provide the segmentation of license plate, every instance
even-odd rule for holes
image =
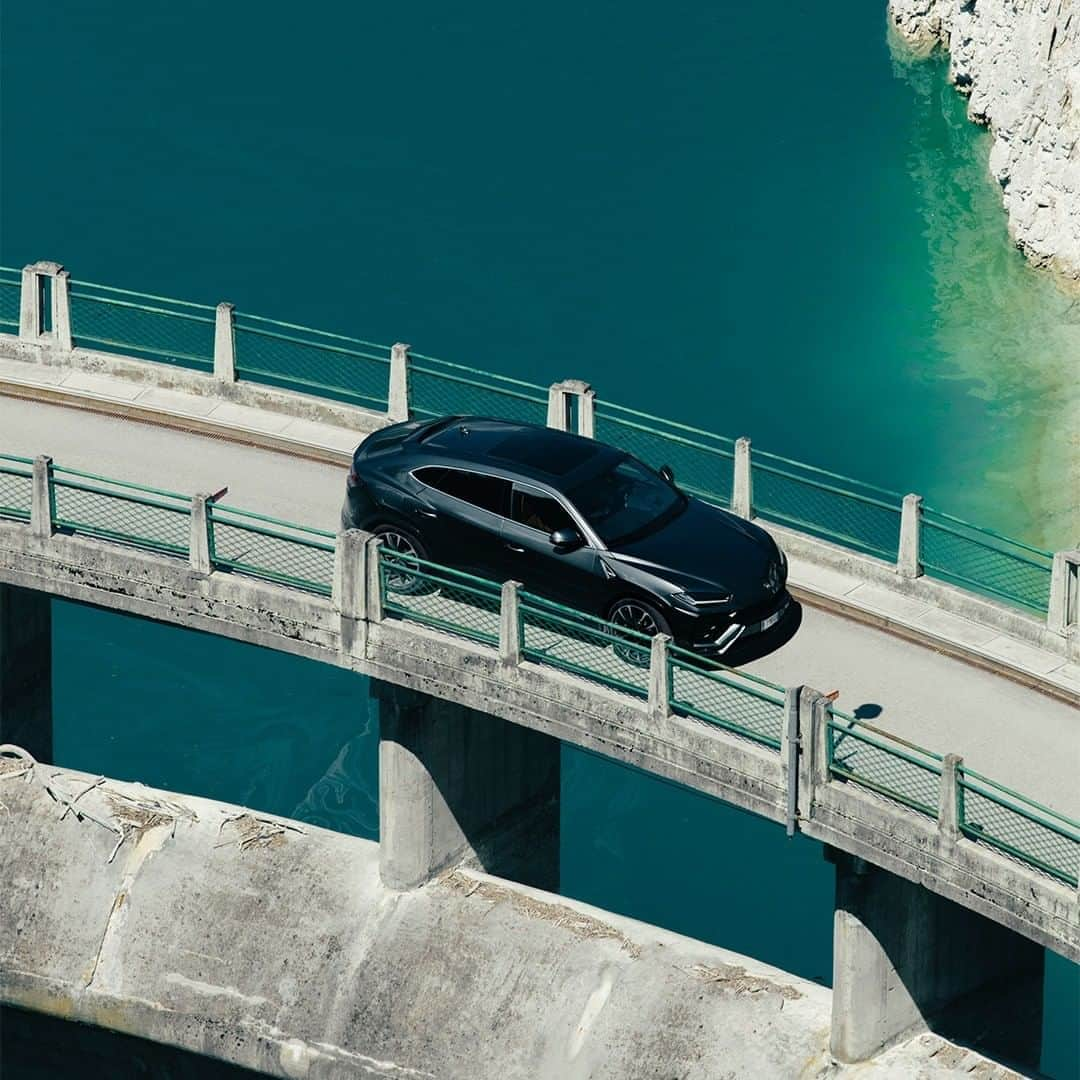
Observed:
[[[764,620],[760,624],[760,630],[764,631],[769,628],[778,623],[783,613],[782,608]]]

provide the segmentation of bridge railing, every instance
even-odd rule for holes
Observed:
[[[22,310],[36,312],[21,336],[38,343],[51,340],[43,331],[43,284],[52,280],[55,323],[70,327],[74,345],[192,369],[224,380],[257,383],[355,405],[397,418],[463,413],[493,414],[537,423],[552,422],[549,387],[412,352],[407,345],[390,346],[234,310],[230,304],[197,304],[109,286],[73,282],[68,300],[65,271],[57,264],[40,263],[21,271],[0,267],[0,332],[20,327],[20,287]],[[746,439],[741,462],[733,440],[688,424],[604,400],[595,403],[590,389],[589,422],[579,416],[578,429],[631,451],[654,467],[668,463],[689,491],[747,517],[757,516],[894,564],[903,578],[925,575],[1048,619],[1052,630],[1064,634],[1076,620],[1074,596],[1080,592],[1080,559],[1069,554],[1054,571],[1054,554],[924,505],[921,500],[755,448],[752,456]]]
[[[365,617],[410,622],[490,648],[507,664],[531,663],[589,681],[648,704],[651,716],[681,716],[716,726],[781,755],[786,719],[799,692],[707,661],[671,644],[663,634],[651,639],[586,613],[519,590],[515,583],[498,583],[386,548],[372,540],[377,601]],[[44,540],[58,533],[136,548],[169,558],[186,557],[198,573],[231,572],[326,598],[335,596],[335,561],[346,557],[342,536],[224,504],[214,495],[189,496],[54,465],[51,459],[0,455],[0,518],[18,522]],[[823,746],[827,779],[857,786],[1005,854],[1038,871],[1075,886],[1080,868],[1080,824],[963,766],[958,755],[941,756],[829,706],[824,717]]]

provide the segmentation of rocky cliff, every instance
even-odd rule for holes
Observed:
[[[898,34],[915,50],[928,52],[939,44],[951,52],[950,76],[957,89],[969,97],[968,114],[972,121],[989,126],[994,138],[989,167],[1002,189],[1011,233],[1018,247],[1037,265],[1047,267],[1080,286],[1080,0],[889,0],[889,17]]]

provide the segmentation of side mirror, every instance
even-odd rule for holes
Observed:
[[[659,476],[670,485],[674,485],[675,479],[674,473],[672,469],[668,464],[663,464],[659,470]]]
[[[574,527],[564,527],[553,531],[550,535],[549,540],[557,554],[567,554],[579,549],[585,545],[584,536]]]

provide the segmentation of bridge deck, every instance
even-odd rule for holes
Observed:
[[[884,632],[808,607],[797,637],[778,652],[747,666],[746,670],[786,685],[804,682],[824,691],[840,689],[840,707],[904,738],[937,751],[962,753],[968,766],[1071,816],[1080,816],[1080,790],[1075,783],[1080,760],[1080,716],[1074,708],[991,673]],[[0,423],[5,451],[28,456],[48,451],[61,464],[181,491],[213,491],[229,485],[227,503],[331,530],[335,528],[343,490],[341,469],[209,438],[57,407],[0,398]]]

